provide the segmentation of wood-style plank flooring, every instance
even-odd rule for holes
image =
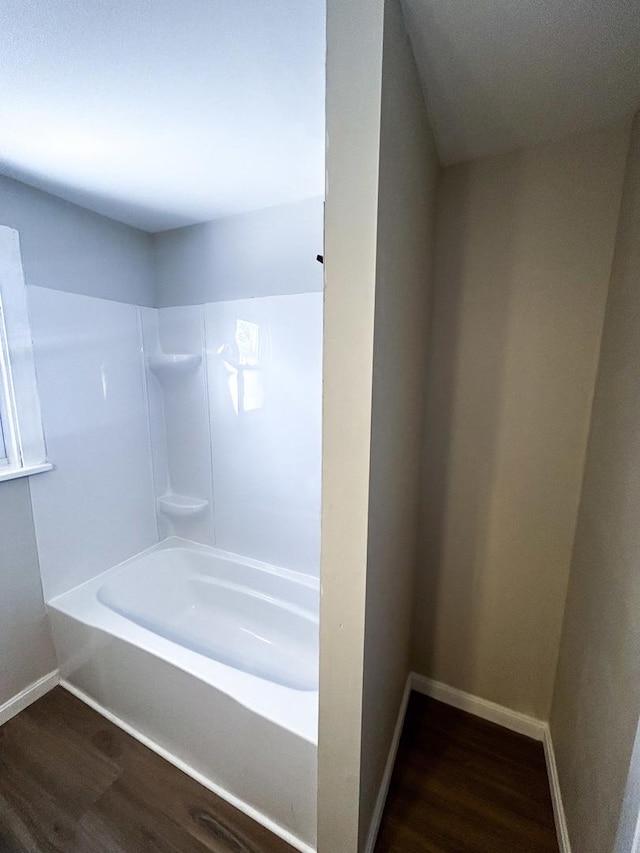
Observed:
[[[59,686],[0,728],[0,852],[5,853],[191,853],[295,853],[290,846],[171,765],[63,689]]]
[[[411,697],[375,853],[558,853],[552,805],[542,744],[413,692]]]
[[[57,688],[0,728],[0,853],[204,853],[294,853],[288,845],[188,777],[61,688]],[[415,693],[410,703],[375,853],[558,853],[542,745]]]

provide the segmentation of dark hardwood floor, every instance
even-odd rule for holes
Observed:
[[[57,688],[0,728],[0,853],[200,853],[293,853],[291,847],[191,779],[61,688]],[[375,853],[558,853],[542,745],[415,693],[410,703]]]
[[[0,852],[5,853],[52,853],[57,850],[72,853],[250,853],[295,853],[290,846],[152,752],[59,686],[0,728]]]
[[[552,806],[542,744],[413,692],[411,697],[375,853],[558,853]]]

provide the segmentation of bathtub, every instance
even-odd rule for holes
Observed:
[[[318,680],[318,581],[304,575],[172,537],[47,603],[64,686],[186,772],[305,853],[315,850]]]

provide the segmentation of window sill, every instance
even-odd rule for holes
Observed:
[[[32,475],[52,470],[53,466],[51,463],[44,463],[36,465],[32,465],[19,468],[8,468],[4,469],[0,466],[0,482],[4,481]]]

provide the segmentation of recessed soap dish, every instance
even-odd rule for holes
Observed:
[[[200,365],[202,360],[202,356],[198,354],[188,353],[182,353],[168,354],[162,353],[154,355],[148,357],[148,364],[150,369],[161,381],[167,379],[185,375],[196,371]]]
[[[168,493],[157,498],[157,506],[162,513],[171,518],[182,518],[197,515],[204,511],[208,506],[208,501],[194,497]]]

